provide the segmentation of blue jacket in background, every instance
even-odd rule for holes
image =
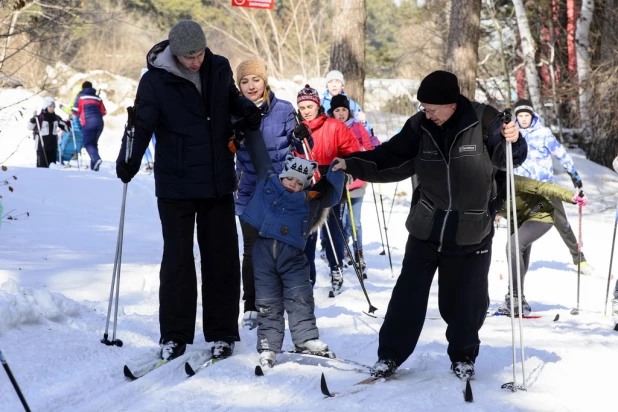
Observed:
[[[106,111],[102,101],[96,94],[96,90],[93,88],[83,88],[76,97],[74,104],[73,111],[79,114],[79,120],[83,129],[100,129],[104,127],[103,116]]]
[[[253,106],[252,102],[240,95],[236,87],[228,60],[221,56],[215,55],[206,47],[204,61],[199,71],[201,79],[201,94],[192,82],[160,66],[157,57],[164,58],[169,42],[164,41],[152,47],[147,56],[148,70],[140,80],[136,97],[137,116],[132,154],[130,163],[138,168],[154,131],[157,140],[154,167],[156,194],[158,198],[183,199],[198,199],[219,197],[233,193],[236,187],[234,154],[229,150],[227,145],[232,132],[231,114],[241,117],[244,109]],[[117,162],[124,160],[126,141],[125,134]],[[168,64],[175,64],[170,53]]]
[[[290,145],[294,143],[292,135],[295,127],[294,108],[291,103],[277,98],[274,93],[270,92],[270,106],[265,102],[260,106],[263,116],[260,129],[273,167],[274,173],[278,175],[283,169],[287,155],[290,151]],[[236,215],[241,216],[257,184],[257,174],[244,143],[236,155],[236,173],[238,181],[238,190],[236,200]]]
[[[331,207],[338,203],[343,191],[344,177],[343,169],[334,172],[329,168],[328,174],[322,178],[312,187],[300,192],[293,193],[284,188],[273,168],[260,133],[248,131],[245,143],[252,160],[256,167],[258,182],[254,193],[240,218],[247,223],[258,229],[260,237],[275,239],[299,249],[299,253],[303,253],[308,235],[315,229],[314,224],[320,219],[323,209]]]
[[[355,101],[349,97],[345,96],[348,98],[350,105],[350,112],[353,114],[356,121],[360,122],[357,117],[357,113],[362,110],[361,106]],[[327,89],[321,99],[324,110],[328,115],[328,111],[331,107],[331,100],[332,100]],[[367,118],[367,120],[364,126],[371,136],[372,134],[371,125]],[[345,95],[345,91],[340,94]]]
[[[572,175],[576,173],[575,165],[573,161],[562,145],[558,142],[549,128],[542,125],[536,112],[533,116],[531,126],[525,129],[520,127],[520,134],[526,140],[528,147],[528,153],[526,159],[522,165],[514,169],[515,174],[543,182],[554,182],[554,177],[552,160],[552,156],[559,160],[566,172]]]

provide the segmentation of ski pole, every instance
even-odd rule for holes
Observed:
[[[46,164],[49,169],[49,163],[47,158],[45,149],[44,144],[43,138],[41,135],[41,128],[39,122],[38,116],[35,116],[35,120],[37,125],[39,139]],[[38,151],[38,147],[37,145],[37,149]]]
[[[359,247],[356,228],[354,219],[354,215],[352,207],[352,203],[349,189],[349,185],[346,184],[345,191],[346,189],[347,200],[352,229],[353,239],[353,244],[356,251],[356,262],[352,263],[357,263],[360,267],[361,263],[360,249]],[[367,275],[363,274],[362,276],[364,280]],[[347,239],[344,238],[344,243],[347,243]],[[361,273],[362,271],[362,266],[361,268]]]
[[[512,152],[512,142],[506,141],[506,191],[507,229],[508,233],[507,242],[507,259],[509,283],[510,309],[511,313],[512,342],[513,382],[509,382],[502,385],[502,388],[509,389],[514,392],[519,389],[526,390],[525,371],[525,360],[522,315],[523,317],[522,304],[522,298],[523,294],[521,274],[517,215],[516,198],[516,193]],[[522,366],[522,386],[517,385],[516,372],[515,322],[514,301],[514,287],[512,279],[512,258],[513,240],[515,243],[516,269],[516,281],[519,295],[518,304],[521,358]],[[504,124],[510,123],[511,119],[510,109],[507,108],[500,116]],[[511,234],[511,227],[514,227]]]
[[[375,191],[375,188],[372,182],[371,184],[374,202],[379,228],[380,235],[381,237],[381,241],[383,249],[380,255],[384,256],[386,253],[384,244],[384,240],[382,232],[381,222],[378,209]]]
[[[606,315],[606,311],[608,302],[609,290],[610,286],[611,274],[613,259],[615,242],[616,238],[616,234],[618,223],[618,204],[616,207],[615,226],[614,224],[613,239],[611,248],[609,268],[607,282],[607,287],[605,296],[606,296],[604,308],[604,316]]]
[[[75,135],[74,130],[74,125],[72,120],[70,120],[71,126],[72,138],[74,146],[74,149],[76,157],[77,167],[79,171],[80,169],[79,154],[78,149],[76,143]]]
[[[7,362],[3,355],[0,349],[0,360],[14,388],[26,412],[30,412],[30,409],[24,396],[14,376],[11,371]]]
[[[570,313],[573,315],[579,315],[580,297],[580,289],[581,267],[581,257],[582,235],[582,220],[583,208],[581,203],[578,208],[578,262],[577,269],[578,267],[577,274],[577,293],[576,308],[573,308]],[[580,191],[579,196],[583,198],[583,191]]]
[[[350,249],[348,244],[344,241],[344,245],[352,261],[352,263],[356,273],[363,292],[369,305],[368,315],[374,317],[373,313],[378,309],[372,305],[364,284],[362,273],[359,266],[354,260],[352,252]],[[336,225],[343,239],[344,236],[343,231],[340,225],[338,220],[337,220],[333,210],[331,208],[331,212],[335,220]]]
[[[390,221],[392,214],[393,209],[396,196],[398,187],[398,183],[397,181],[396,185],[390,208],[389,215],[388,223],[385,223],[385,226],[390,225]]]
[[[116,249],[108,307],[105,331],[101,343],[111,346],[123,347],[123,341],[116,339],[117,321],[119,302],[119,292],[122,252],[122,248],[124,228],[126,199],[128,183],[124,183],[119,226]],[[125,129],[127,138],[125,154],[125,161],[127,162],[131,159],[134,131],[135,109],[132,107],[127,108],[128,114],[128,120]],[[112,305],[112,301],[115,301],[114,322],[113,332],[111,342],[108,338],[109,325],[110,321]],[[115,292],[115,299],[114,298],[114,290]]]
[[[383,219],[384,223],[384,230],[386,239],[389,262],[392,277],[394,277],[393,267],[392,264],[392,260],[389,242],[388,233],[388,228],[386,222],[385,213],[384,209],[382,193],[381,184],[378,184],[379,190],[380,203],[381,203]]]

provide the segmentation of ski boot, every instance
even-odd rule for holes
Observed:
[[[257,319],[258,313],[257,311],[248,311],[244,312],[242,323],[242,327],[250,330],[254,329],[259,326]]]
[[[180,356],[185,353],[186,347],[186,343],[179,342],[172,340],[168,341],[160,344],[161,349],[160,353],[161,359],[170,361]]]
[[[260,366],[263,368],[272,369],[274,366],[276,358],[276,352],[268,350],[263,350],[265,351],[260,352],[259,361]]]
[[[330,358],[336,358],[334,352],[330,351],[327,344],[318,339],[312,339],[304,342],[300,344],[295,345],[296,352],[301,353]]]
[[[213,358],[225,358],[231,356],[234,350],[235,344],[234,342],[219,341],[215,341],[211,349],[211,353]]]
[[[502,314],[506,316],[511,316],[510,294],[505,294],[505,300],[502,304],[497,310],[496,313]],[[521,301],[523,314],[526,316],[530,315],[531,311],[531,307],[525,299],[525,296],[522,296]],[[519,312],[518,300],[518,296],[514,294],[514,301],[513,303],[515,315],[518,316]]]
[[[456,362],[452,362],[451,366],[451,370],[454,372],[457,377],[463,380],[473,377],[475,374],[474,366],[474,362],[468,361],[460,361]]]
[[[374,365],[371,369],[370,374],[375,377],[379,378],[388,377],[395,373],[397,369],[396,361],[389,359],[379,359]]]

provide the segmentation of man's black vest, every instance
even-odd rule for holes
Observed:
[[[441,230],[441,242],[448,217],[452,213],[458,213],[458,222],[455,242],[458,246],[479,244],[491,231],[492,219],[488,210],[489,200],[495,197],[495,185],[493,181],[493,165],[487,149],[481,121],[477,121],[458,131],[449,150],[448,161],[441,153],[442,142],[435,139],[424,126],[420,125],[421,139],[419,152],[414,161],[415,170],[420,182],[420,200],[412,207],[405,225],[411,235],[421,240],[428,240],[433,227],[436,208],[447,212]],[[478,119],[482,119],[483,111],[486,105],[471,102]]]

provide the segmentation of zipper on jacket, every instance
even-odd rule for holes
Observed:
[[[449,160],[447,162],[444,155],[440,149],[432,135],[425,127],[421,126],[424,131],[429,135],[432,141],[440,153],[442,154],[443,160],[445,162],[447,171],[447,188],[449,201],[445,216],[443,220],[442,226],[440,234],[438,252],[441,252],[443,245],[443,240],[446,224],[451,210],[452,204],[451,182],[450,175],[450,168],[451,152],[454,145],[460,135],[474,126],[478,124],[478,120],[462,130],[456,134],[451,145],[448,152],[449,156]]]

